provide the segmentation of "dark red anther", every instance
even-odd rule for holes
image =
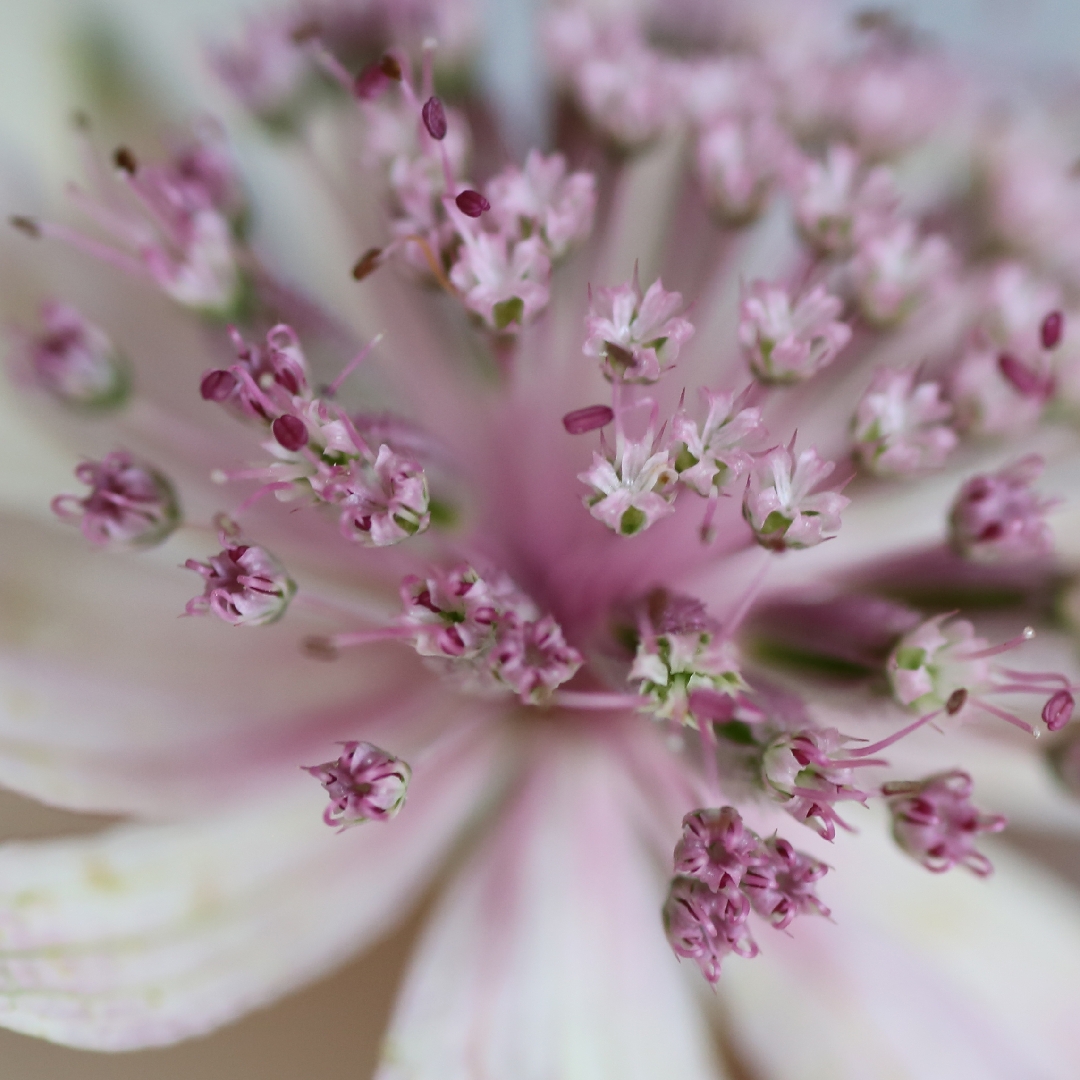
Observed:
[[[134,155],[130,149],[126,147],[119,147],[114,153],[114,162],[117,168],[129,175],[134,175],[137,171],[138,167],[136,159]]]
[[[446,115],[441,101],[437,97],[431,96],[422,107],[422,116],[423,122],[430,136],[437,141],[445,138],[448,130]]]
[[[569,434],[576,435],[585,433],[604,427],[614,419],[614,411],[606,405],[594,405],[572,411],[564,416],[562,420],[565,429]]]
[[[1059,311],[1051,311],[1044,319],[1041,325],[1040,332],[1043,348],[1050,350],[1055,349],[1062,339],[1064,327],[1064,314]]]
[[[1002,375],[1022,396],[1032,398],[1048,398],[1053,392],[1053,379],[1044,377],[1020,360],[1008,353],[1001,353],[998,359],[998,367]]]
[[[1054,732],[1064,727],[1071,719],[1075,703],[1073,695],[1068,690],[1062,689],[1054,693],[1046,703],[1042,711],[1041,716],[1049,731]]]
[[[41,235],[41,229],[38,223],[32,218],[20,215],[14,215],[9,218],[10,224],[15,228],[21,231],[32,238],[39,238]]]
[[[964,688],[959,688],[951,693],[946,703],[945,710],[948,715],[953,716],[960,712],[966,704],[968,696],[968,691]]]
[[[357,281],[363,280],[378,268],[382,254],[382,248],[373,247],[367,250],[353,266],[352,275]]]
[[[386,77],[395,81],[402,81],[403,77],[402,69],[398,60],[392,54],[385,54],[379,62],[380,69]]]
[[[230,371],[223,369],[216,369],[208,372],[203,376],[200,386],[200,393],[203,400],[221,402],[231,396],[238,384],[236,377]]]
[[[308,432],[306,426],[302,420],[295,416],[286,414],[277,418],[272,425],[272,432],[277,442],[285,449],[291,452],[297,452],[308,444]]]
[[[479,218],[484,211],[490,210],[490,202],[479,192],[472,189],[466,189],[456,196],[455,202],[459,210],[466,215],[473,218]]]

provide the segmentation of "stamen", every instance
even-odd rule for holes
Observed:
[[[466,189],[456,196],[455,203],[460,211],[470,218],[478,218],[486,211],[491,210],[491,204],[481,193],[472,189]]]
[[[957,660],[975,660],[988,658],[1010,651],[1035,638],[1036,633],[1033,627],[1028,626],[1017,636],[1001,644],[972,652],[958,652],[954,654]]]
[[[440,141],[446,138],[448,126],[444,108],[439,98],[432,96],[422,106],[422,119],[427,132],[433,139]]]
[[[347,377],[360,366],[383,339],[384,335],[380,332],[349,362],[326,389],[324,395],[331,398],[335,396]]]
[[[1043,348],[1047,350],[1053,350],[1060,344],[1064,330],[1064,314],[1060,311],[1053,311],[1046,315],[1040,327],[1040,338]]]
[[[352,269],[352,275],[355,280],[362,281],[376,270],[381,264],[384,249],[374,247],[367,250],[354,265]]]
[[[1045,704],[1040,716],[1050,732],[1056,732],[1066,726],[1072,718],[1075,702],[1073,695],[1067,690],[1062,689],[1055,692]]]
[[[563,417],[562,422],[565,429],[571,435],[583,434],[603,427],[612,422],[615,414],[610,407],[603,405],[592,405],[568,413]]]

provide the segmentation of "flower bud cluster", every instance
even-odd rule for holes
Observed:
[[[558,686],[572,679],[584,661],[580,653],[566,642],[560,625],[549,615],[542,615],[534,603],[503,574],[484,579],[471,567],[463,564],[448,571],[434,571],[424,578],[409,576],[402,582],[401,597],[405,611],[401,621],[420,655],[464,662],[472,682],[509,688],[526,704],[542,704]]]
[[[375,548],[394,544],[426,529],[431,521],[426,477],[419,462],[383,443],[373,450],[348,414],[331,400],[315,395],[310,386],[306,362],[294,330],[283,323],[268,331],[265,346],[248,345],[233,331],[239,359],[230,368],[209,370],[201,381],[202,398],[218,402],[267,425],[272,437],[263,446],[276,460],[264,469],[232,474],[237,478],[265,480],[264,489],[284,499],[304,494],[337,510],[342,535]]]
[[[717,983],[723,958],[733,953],[751,959],[759,950],[746,923],[751,910],[783,931],[797,915],[810,913],[828,916],[829,911],[816,895],[816,883],[827,873],[826,865],[795,850],[786,840],[776,836],[763,840],[746,827],[734,806],[695,810],[683,819],[683,834],[674,851],[674,876],[663,911],[665,931],[675,954],[695,960],[708,982]]]

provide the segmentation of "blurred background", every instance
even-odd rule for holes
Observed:
[[[241,13],[257,7],[249,0],[0,0],[0,199],[5,216],[18,205],[41,205],[44,191],[55,192],[73,167],[73,150],[66,122],[80,102],[89,56],[106,65],[120,58],[137,67],[140,78],[155,86],[177,116],[204,110],[235,117],[218,87],[206,74],[201,45],[236,33]],[[374,1069],[379,1040],[419,917],[335,975],[209,1037],[169,1049],[110,1056],[68,1050],[0,1030],[0,1076],[5,1080],[170,1080],[174,1078],[303,1080],[326,1071],[362,1080]],[[903,0],[887,6],[937,37],[990,80],[1016,94],[1080,87],[1080,2],[1076,0]],[[0,791],[0,841],[98,829],[106,822],[49,810]],[[489,77],[498,81],[515,70],[514,42],[528,43],[528,34],[512,33],[514,21],[530,0],[479,0],[489,8],[488,27],[500,43],[498,54],[488,65]],[[1038,853],[1080,886],[1080,853],[1058,847]],[[1033,837],[1012,836],[1030,849]],[[853,12],[867,5],[847,3]]]

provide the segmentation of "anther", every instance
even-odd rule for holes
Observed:
[[[948,715],[953,716],[960,712],[963,708],[967,701],[968,695],[967,689],[963,688],[958,688],[951,693],[946,703],[945,709]]]
[[[302,648],[305,655],[314,659],[325,661],[335,661],[340,654],[338,649],[330,637],[313,635],[303,639]]]
[[[567,413],[562,419],[563,426],[568,433],[572,435],[583,434],[603,427],[612,422],[614,418],[614,411],[606,405],[592,405]]]
[[[1042,710],[1041,717],[1050,732],[1055,732],[1063,728],[1071,719],[1075,703],[1073,695],[1068,690],[1062,689],[1054,693],[1046,703]]]
[[[200,384],[200,394],[203,400],[221,402],[230,397],[237,387],[238,383],[236,378],[230,371],[223,369],[216,369],[207,373],[203,378]]]
[[[308,430],[304,422],[298,417],[286,414],[277,418],[272,425],[272,432],[277,442],[285,449],[292,452],[297,452],[305,447],[309,440]]]
[[[119,147],[114,153],[114,163],[119,170],[129,175],[134,175],[138,170],[138,166],[136,158],[130,149],[126,147]]]
[[[383,250],[376,246],[367,250],[354,265],[352,269],[352,275],[355,280],[361,281],[378,269]]]
[[[455,203],[460,211],[469,217],[478,218],[483,213],[491,208],[490,202],[479,192],[472,189],[466,189],[456,196]]]
[[[322,35],[322,25],[315,19],[308,19],[303,22],[293,30],[290,36],[294,44],[298,45],[302,45]]]
[[[392,80],[401,81],[403,77],[402,69],[398,60],[392,54],[385,54],[379,62],[379,66],[382,73]]]
[[[1056,348],[1062,339],[1064,327],[1064,314],[1059,311],[1051,311],[1044,319],[1040,328],[1040,335],[1043,348],[1047,350],[1052,350]]]
[[[14,215],[9,218],[10,224],[15,228],[21,231],[32,238],[39,238],[41,235],[41,227],[34,219],[26,216],[18,215]]]
[[[433,139],[440,141],[446,137],[448,126],[444,108],[440,100],[433,95],[427,100],[422,108],[422,119],[426,129]]]

